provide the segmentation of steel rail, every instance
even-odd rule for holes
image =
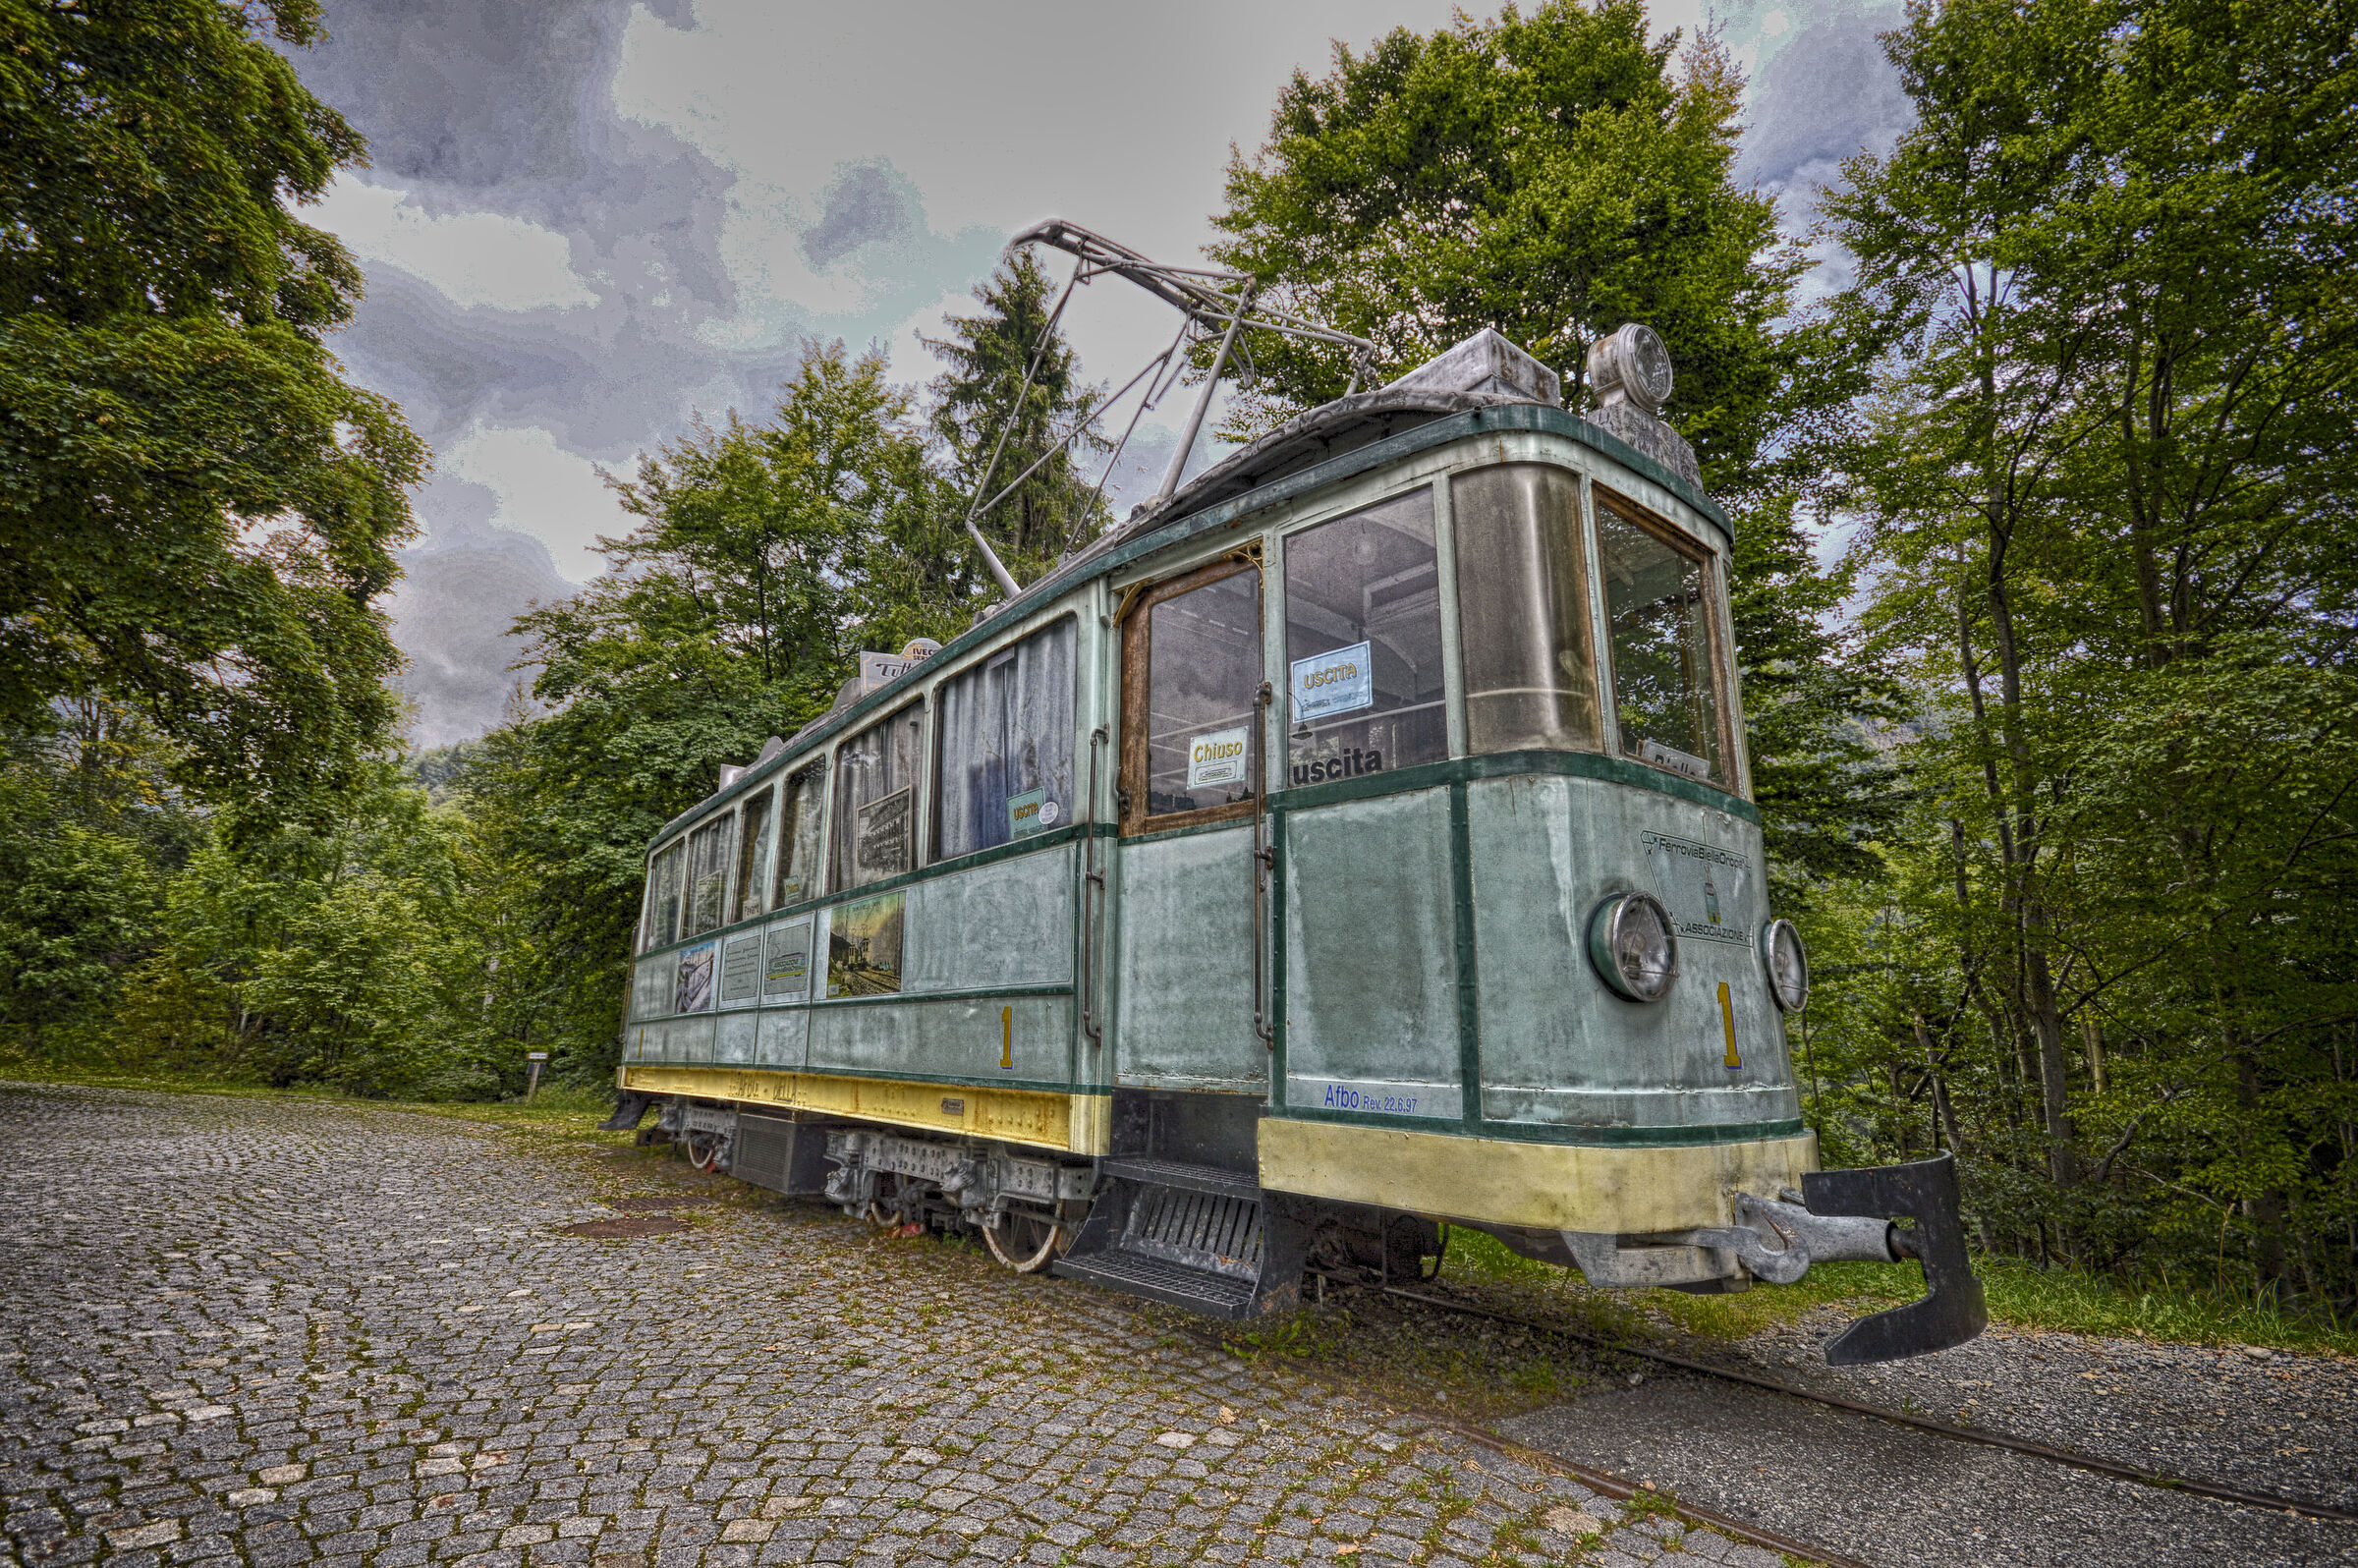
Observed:
[[[2303,1498],[2144,1469],[2096,1455],[1905,1414],[1694,1360],[1420,1292],[1386,1284],[1376,1287],[1384,1294],[1451,1312],[1490,1319],[1596,1348],[1626,1355],[1959,1440],[1992,1447],[2162,1489],[2332,1522],[2358,1523],[2358,1512]]]

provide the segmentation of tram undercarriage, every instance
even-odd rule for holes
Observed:
[[[1899,1359],[1957,1342],[1980,1328],[1983,1295],[1968,1266],[1948,1156],[1902,1166],[1801,1174],[1799,1189],[1729,1193],[1730,1223],[1636,1233],[1515,1225],[1460,1214],[1408,1212],[1265,1187],[1245,1170],[1168,1157],[1153,1147],[1178,1135],[1194,1148],[1221,1145],[1219,1118],[1179,1096],[1126,1095],[1115,1109],[1116,1137],[1139,1153],[1092,1157],[678,1096],[660,1098],[628,1092],[608,1129],[626,1130],[656,1108],[640,1144],[675,1143],[693,1165],[793,1197],[818,1198],[888,1232],[975,1233],[997,1263],[1021,1273],[1045,1270],[1222,1318],[1249,1318],[1289,1310],[1332,1279],[1400,1283],[1430,1277],[1446,1251],[1446,1224],[1487,1232],[1523,1257],[1576,1270],[1593,1286],[1723,1293],[1798,1282],[1818,1261],[1920,1262],[1929,1288],[1922,1301],[1861,1319],[1827,1344],[1833,1365]]]

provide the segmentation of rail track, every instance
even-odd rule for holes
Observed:
[[[2358,1512],[2311,1499],[2136,1467],[2097,1455],[1907,1414],[1805,1388],[1755,1373],[1720,1367],[1670,1352],[1604,1337],[1385,1282],[1375,1287],[1383,1294],[1445,1312],[1510,1324],[1528,1331],[1843,1411],[1963,1442],[2001,1449],[2028,1457],[2166,1490],[2324,1521],[2358,1523]]]

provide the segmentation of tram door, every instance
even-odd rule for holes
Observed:
[[[1135,600],[1123,624],[1120,907],[1116,1079],[1124,1087],[1265,1095],[1269,1054],[1255,1030],[1254,813],[1263,785],[1262,574],[1257,560],[1224,560],[1151,588]]]

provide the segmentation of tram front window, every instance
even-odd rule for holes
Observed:
[[[1596,492],[1599,552],[1611,648],[1616,720],[1622,754],[1638,760],[1723,785],[1727,783],[1713,658],[1715,621],[1705,553],[1644,519],[1631,504],[1600,488]]]
[[[1260,571],[1250,567],[1207,569],[1219,575],[1160,598],[1147,609],[1145,814],[1150,817],[1213,809],[1250,800],[1259,780],[1259,739],[1255,700],[1262,683]]]
[[[1590,603],[1577,476],[1563,470],[1541,465],[1505,465],[1462,474],[1453,480],[1451,492],[1469,747],[1474,752],[1600,749],[1600,705],[1590,631]]]
[[[1447,741],[1432,494],[1428,487],[1306,530],[1285,540],[1289,782],[1301,786],[1388,771],[1446,758]]]

